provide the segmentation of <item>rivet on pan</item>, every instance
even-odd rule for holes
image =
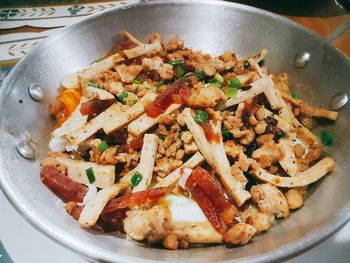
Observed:
[[[28,90],[29,94],[33,100],[38,101],[38,102],[42,100],[44,96],[44,92],[43,88],[36,84],[32,84],[30,85]]]
[[[336,94],[335,94],[330,101],[330,109],[334,110],[338,110],[344,106],[348,101],[348,95],[344,92],[340,92]]]
[[[35,156],[35,151],[33,147],[30,142],[30,137],[29,133],[25,132],[24,136],[21,136],[21,138],[19,142],[17,143],[16,148],[20,155],[25,158],[28,159],[33,159]]]
[[[304,68],[311,60],[311,54],[307,52],[303,51],[299,52],[298,52],[294,58],[294,66],[299,69]]]

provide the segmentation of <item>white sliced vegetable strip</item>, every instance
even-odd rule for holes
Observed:
[[[180,240],[184,240],[191,243],[197,243],[201,244],[210,243],[223,243],[223,236],[215,230],[213,226],[208,222],[189,222],[183,221],[185,222],[175,222],[172,224],[174,233]]]
[[[289,176],[295,176],[297,171],[297,165],[295,156],[293,148],[294,148],[294,143],[291,139],[291,136],[295,138],[296,134],[288,134],[288,137],[279,139],[279,145],[281,146],[283,153],[284,151],[284,156],[280,162],[279,160],[280,165]]]
[[[265,170],[263,168],[259,168],[251,173],[256,177],[256,178],[264,182],[267,182],[279,187],[283,187],[290,188],[294,187],[305,186],[315,182],[324,176],[335,168],[335,163],[333,159],[329,157],[325,157],[325,158],[319,161],[313,166],[306,171],[297,173],[294,177],[283,177],[274,175],[269,173]]]
[[[148,91],[140,100],[128,109],[122,113],[118,112],[111,112],[108,114],[108,118],[103,124],[103,130],[108,134],[121,128],[140,116],[144,113],[144,103],[147,101],[154,101],[157,95],[153,92],[152,91]]]
[[[93,63],[93,64],[86,68],[78,72],[78,76],[82,78],[87,80],[90,79],[100,73],[104,71],[108,70],[112,68],[119,62],[123,61],[125,59],[118,53],[116,53],[98,62]]]
[[[114,184],[99,191],[84,207],[81,213],[78,221],[81,227],[90,227],[94,225],[97,221],[100,215],[107,203],[109,201],[115,197],[123,190],[128,187],[128,184],[121,183],[115,184]]]
[[[196,152],[191,158],[179,167],[164,178],[163,180],[156,184],[157,185],[153,188],[162,187],[166,187],[174,184],[178,182],[182,175],[182,170],[185,168],[190,168],[192,169],[201,164],[205,161],[204,157],[198,152]]]
[[[128,32],[127,31],[123,31],[122,33],[124,36],[126,38],[132,42],[138,45],[138,46],[145,45],[135,37]]]
[[[281,96],[289,101],[293,104],[301,108],[306,108],[308,112],[313,113],[311,114],[315,117],[320,117],[329,119],[334,121],[337,119],[338,113],[339,112],[323,109],[325,108],[315,108],[307,104],[299,99],[296,99],[288,94],[280,92]]]
[[[134,187],[132,192],[137,192],[142,191],[147,189],[151,182],[153,173],[155,159],[156,157],[158,147],[158,143],[159,139],[157,135],[153,134],[145,134],[143,141],[143,148],[142,146],[140,161],[136,170],[135,171],[142,175],[142,178],[140,182]]]
[[[130,59],[144,55],[153,53],[161,51],[162,47],[160,43],[158,42],[154,42],[156,43],[149,44],[145,44],[131,49],[125,50],[123,51],[127,58]]]
[[[89,121],[89,122],[84,124],[81,128],[72,132],[67,135],[67,140],[73,145],[77,145],[84,141],[101,129],[106,122],[109,122],[112,117],[118,114],[121,114],[121,108],[120,104],[113,104],[113,105],[103,112],[94,118]]]
[[[277,98],[276,93],[274,89],[274,84],[271,78],[266,76],[250,84],[251,88],[247,91],[243,91],[239,90],[235,98],[232,98],[226,101],[226,108],[238,104],[254,97],[264,92],[272,108],[276,110],[277,110],[283,107],[282,106],[279,99]]]
[[[163,116],[170,114],[181,107],[181,104],[171,104],[165,111],[164,113],[160,115],[155,118],[150,117],[146,114],[145,113],[138,118],[131,122],[128,126],[128,132],[137,137],[138,137],[144,133],[149,129],[156,125],[160,118]]]
[[[220,177],[221,181],[228,192],[236,202],[238,206],[241,206],[246,200],[250,198],[250,195],[248,191],[244,190],[243,185],[232,176],[231,171],[230,165],[225,152],[222,140],[221,131],[221,121],[216,121],[217,125],[213,128],[217,131],[216,132],[220,137],[220,143],[212,142],[214,143],[209,143],[205,136],[204,132],[202,128],[193,118],[191,114],[191,109],[186,108],[182,113],[187,126],[191,132],[198,147],[200,151],[203,155],[208,163],[212,166],[215,171]]]
[[[283,107],[282,108],[279,113],[279,115],[283,118],[287,119],[295,128],[297,133],[297,137],[305,144],[309,146],[314,144],[317,140],[314,134],[300,123],[295,117],[282,97],[279,90],[276,90],[276,94]]]
[[[112,165],[99,165],[95,163],[83,161],[64,158],[59,158],[58,156],[57,161],[67,167],[67,175],[72,179],[80,183],[87,185],[91,183],[97,187],[104,188],[114,184],[115,180],[115,167]],[[89,182],[87,174],[87,170],[91,167],[95,178],[95,182]]]
[[[107,91],[102,89],[89,86],[87,86],[83,91],[84,96],[88,98],[89,98],[97,93],[98,99],[103,100],[114,99],[114,95]]]

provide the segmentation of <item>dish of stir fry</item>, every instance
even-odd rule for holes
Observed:
[[[334,159],[325,156],[322,144],[310,130],[316,126],[318,119],[336,120],[337,112],[312,106],[301,100],[299,95],[289,89],[287,74],[271,75],[265,63],[267,51],[263,50],[252,57],[239,58],[230,50],[217,57],[185,47],[182,39],[178,35],[165,42],[158,33],[153,33],[145,44],[127,32],[122,32],[123,39],[114,47],[114,52],[96,60],[89,67],[63,77],[57,99],[50,107],[50,114],[57,120],[49,146],[51,151],[41,165],[40,180],[64,202],[66,211],[84,228],[92,228],[107,232],[118,231],[137,241],[170,249],[187,248],[194,244],[211,244],[244,245],[251,241],[254,236],[269,230],[280,219],[287,219],[291,211],[302,207],[309,185],[317,181],[335,168]],[[332,143],[330,133],[324,132],[321,139],[324,144]]]

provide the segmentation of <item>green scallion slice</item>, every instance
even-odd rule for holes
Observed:
[[[204,71],[200,69],[193,72],[193,74],[194,76],[200,79],[206,78],[204,77],[206,76]]]
[[[221,88],[222,87],[222,83],[215,79],[211,79],[210,78],[209,83],[213,84],[218,87]]]
[[[108,149],[108,145],[107,142],[104,141],[102,142],[98,145],[99,150],[101,153]]]
[[[161,134],[156,135],[158,136],[160,140],[164,141],[166,138],[167,137]]]
[[[134,186],[134,187],[138,185],[141,181],[143,178],[142,174],[137,171],[136,171],[132,177],[131,180],[132,186]]]
[[[231,79],[230,82],[230,87],[235,88],[239,88],[241,85],[241,83],[239,79],[235,77],[236,78]]]
[[[226,96],[230,98],[235,98],[238,92],[238,89],[237,88],[229,87],[226,91]]]
[[[323,130],[321,133],[321,140],[323,144],[327,146],[328,145],[329,145],[333,143],[333,139],[331,134],[327,130]]]
[[[86,168],[86,173],[89,183],[91,184],[96,181],[96,178],[93,171],[92,167],[91,167],[87,169]]]
[[[263,66],[265,63],[265,59],[263,59],[259,61],[258,64],[259,66]]]
[[[184,61],[182,60],[179,60],[175,61],[170,61],[169,64],[171,64],[173,67],[174,68],[181,66],[184,66]]]
[[[93,83],[94,82],[87,81],[86,84],[91,87],[98,88],[99,88],[97,84]]]
[[[224,78],[218,73],[217,72],[214,76],[214,79],[218,81],[218,82],[222,84],[223,82],[224,84]]]
[[[182,78],[185,74],[185,70],[184,69],[180,69],[177,74],[178,79],[179,78]]]
[[[141,80],[137,77],[136,76],[133,80],[133,83],[136,84],[141,84]]]
[[[181,131],[178,136],[178,139],[183,140],[181,139],[184,132],[182,131]]]
[[[156,86],[154,87],[158,88],[164,85],[164,81],[162,80],[154,85]]]
[[[224,141],[226,141],[232,138],[232,134],[224,127],[222,127],[222,136]]]
[[[225,108],[225,103],[221,101],[219,101],[214,107],[215,110],[220,111],[224,110]]]
[[[195,112],[195,116],[194,118],[197,123],[204,124],[208,118],[209,116],[209,114],[205,111],[200,110],[196,110]]]
[[[296,99],[300,99],[300,95],[295,91],[292,91],[291,94],[292,97]]]
[[[251,66],[250,62],[247,60],[246,59],[243,63],[244,68],[247,69]]]
[[[124,105],[126,103],[125,99],[128,97],[128,92],[124,91],[122,91],[118,97],[119,101],[123,103]]]
[[[105,59],[105,57],[101,57],[97,59],[93,62],[95,63],[99,62]]]

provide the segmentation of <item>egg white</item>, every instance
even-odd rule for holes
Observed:
[[[208,221],[204,214],[196,202],[193,200],[183,196],[178,196],[171,194],[164,199],[164,201],[171,213],[171,217],[173,222],[181,222],[185,221],[192,222],[206,222]]]

